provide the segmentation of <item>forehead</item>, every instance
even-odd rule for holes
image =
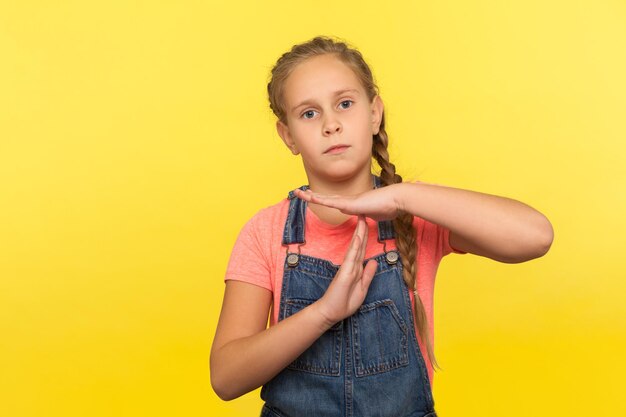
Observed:
[[[362,92],[363,90],[358,78],[351,68],[335,56],[327,54],[310,58],[296,66],[285,82],[284,98],[289,106],[295,105],[300,101],[330,96],[336,91],[340,89],[356,89]]]

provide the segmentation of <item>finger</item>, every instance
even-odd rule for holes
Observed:
[[[359,245],[360,243],[360,236],[355,232],[353,238],[348,249],[344,258],[344,263],[342,266],[345,270],[345,272],[349,273],[353,273]]]
[[[312,192],[309,188],[304,192],[306,197],[307,201],[311,202],[315,204],[320,204],[331,208],[335,208],[346,214],[358,214],[353,205],[353,198],[347,198],[343,196],[337,195],[323,195]]]
[[[356,214],[349,209],[348,201],[344,197],[338,196],[323,196],[313,193],[312,192],[311,196],[311,202],[333,208],[335,208],[347,214]]]
[[[310,201],[310,195],[298,188],[299,189],[295,189],[294,192],[296,196],[297,197],[308,202]]]
[[[367,244],[367,240],[368,228],[367,224],[363,216],[359,216],[358,224],[360,243],[358,252],[357,257],[355,260],[356,271],[355,272],[355,279],[357,280],[361,278],[363,267],[363,261]]]
[[[369,228],[367,224],[366,220],[364,216],[359,216],[359,221],[363,223],[363,228],[364,230],[362,236],[362,242],[359,255],[359,262],[361,263],[365,256],[368,239],[368,236]]]
[[[297,197],[308,202],[313,202],[311,203],[326,205],[326,202],[324,198],[319,195],[314,193],[309,189],[304,190],[297,189],[295,192]]]
[[[377,261],[372,259],[366,265],[363,271],[361,282],[362,287],[361,287],[364,292],[368,292],[367,291],[375,275],[378,266]]]
[[[362,216],[359,216],[355,230],[356,235],[359,240],[357,245],[356,243],[356,250],[354,256],[354,260],[355,264],[358,268],[362,268],[362,261],[364,253],[364,249],[366,245],[367,230],[367,226]]]
[[[352,249],[355,244],[356,239],[358,234],[358,228],[355,228],[355,230],[353,233],[352,238],[349,244],[348,249],[346,252],[346,254],[344,257],[344,259],[348,259],[347,258],[350,253],[351,248]]]
[[[302,192],[303,191],[298,188],[296,188],[293,192],[298,198],[304,200],[302,193]]]
[[[361,238],[361,244],[359,248],[359,252],[361,252],[362,248],[364,239],[367,235],[367,224],[364,220],[364,216],[358,215],[357,220],[356,230],[358,234]]]

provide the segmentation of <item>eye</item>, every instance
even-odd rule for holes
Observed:
[[[346,107],[344,105],[343,108],[347,108],[351,107],[351,106],[353,102],[352,100],[345,100],[341,102],[340,105],[343,105],[345,103],[350,103],[350,105]]]
[[[313,110],[310,110],[306,111],[300,116],[306,119],[309,119],[314,115],[311,115],[311,117],[306,117],[307,114],[310,114],[316,112]]]

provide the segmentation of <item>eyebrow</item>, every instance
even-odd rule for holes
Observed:
[[[333,97],[335,97],[349,92],[358,95],[359,91],[355,89],[349,88],[344,89],[338,90],[333,93]],[[299,108],[305,105],[312,104],[314,104],[314,100],[310,99],[308,99],[301,102],[297,105],[292,108],[292,112],[296,111]]]

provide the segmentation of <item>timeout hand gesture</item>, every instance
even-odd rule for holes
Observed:
[[[326,195],[312,192],[310,189],[303,191],[299,188],[293,191],[297,197],[311,203],[324,205],[325,206],[335,208],[346,214],[359,215],[367,216],[377,221],[391,220],[398,216],[400,208],[399,189],[397,183],[392,185],[378,188],[364,192],[354,196]]]

